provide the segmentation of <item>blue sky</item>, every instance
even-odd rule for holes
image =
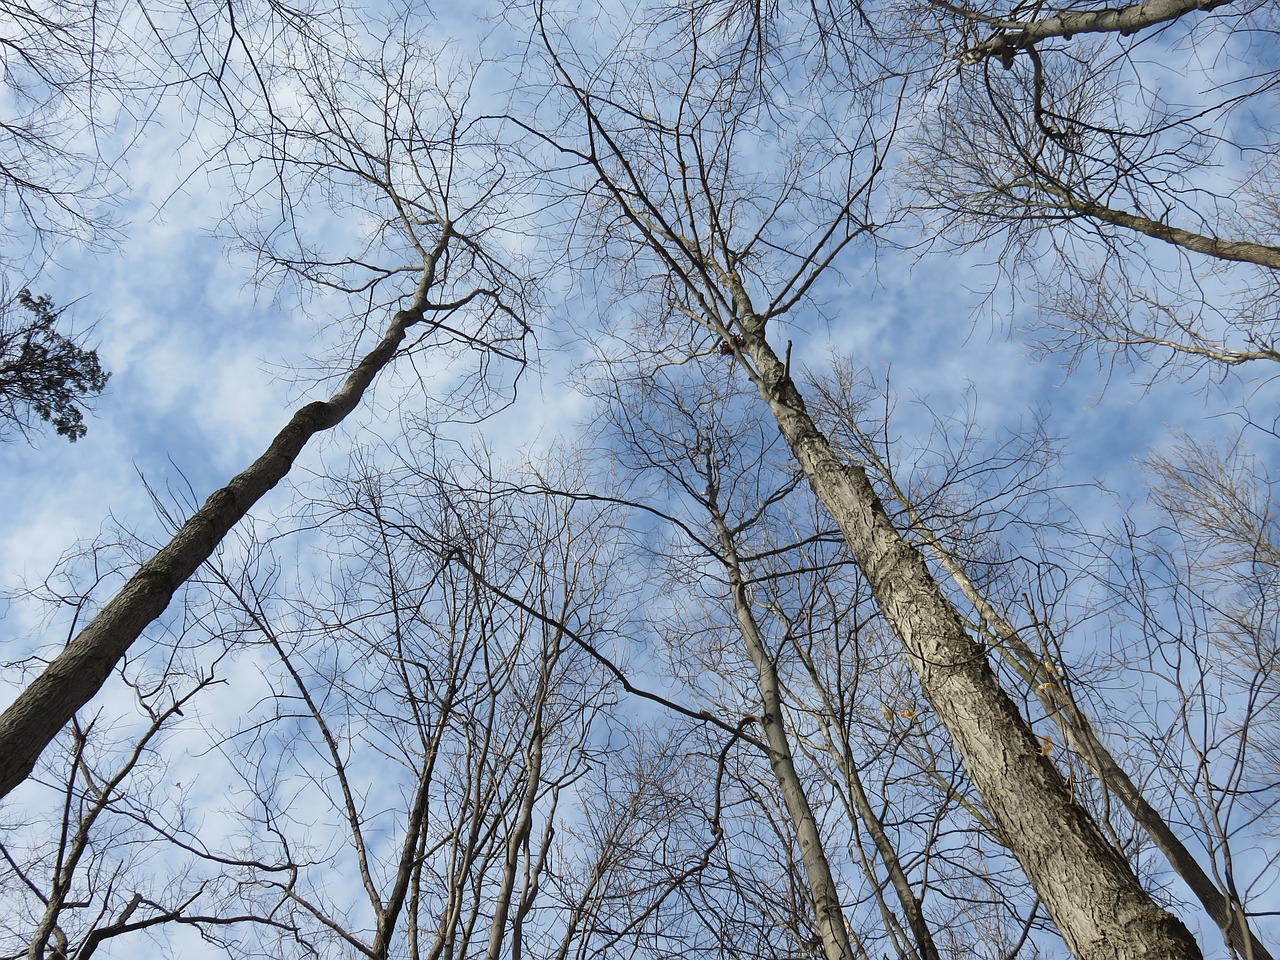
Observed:
[[[290,287],[255,286],[252,261],[224,240],[236,169],[206,162],[205,149],[217,136],[215,115],[199,118],[177,97],[166,99],[129,149],[121,171],[130,188],[117,213],[128,226],[121,245],[97,252],[68,246],[27,280],[34,291],[74,305],[74,323],[88,328],[112,379],[91,420],[87,437],[73,445],[50,435],[1,447],[0,583],[10,590],[39,582],[64,554],[118,526],[153,544],[165,536],[140,477],[158,491],[190,489],[196,503],[257,457],[296,406],[329,393],[342,362],[370,343],[389,313],[377,307],[363,330],[345,319],[352,305],[332,292],[303,297]],[[771,334],[776,345],[795,340],[795,360],[820,372],[832,350],[852,358],[897,391],[896,430],[907,439],[927,436],[935,417],[958,417],[971,406],[984,432],[993,437],[1044,416],[1048,432],[1065,440],[1060,480],[1067,503],[1089,528],[1101,529],[1131,509],[1141,518],[1144,484],[1135,461],[1179,430],[1210,436],[1236,428],[1233,413],[1245,399],[1253,410],[1274,410],[1277,391],[1266,370],[1246,369],[1219,386],[1202,375],[1184,382],[1171,377],[1148,383],[1149,371],[1101,370],[1086,362],[1069,371],[1055,359],[1035,356],[1020,333],[1034,320],[1035,289],[984,301],[983,291],[1001,282],[989,265],[992,250],[916,255],[884,248],[873,259],[852,248],[809,306]],[[463,448],[482,443],[512,462],[573,437],[592,408],[578,386],[591,354],[586,340],[598,318],[632,306],[598,301],[555,274],[542,288],[546,306],[537,317],[537,360],[523,377],[514,403],[479,425],[452,424],[444,432]],[[305,496],[309,477],[346,462],[351,447],[398,436],[405,418],[433,408],[421,385],[446,398],[454,371],[421,356],[397,362],[349,421],[305,450],[294,472]],[[37,606],[16,597],[5,606],[0,635],[8,662],[63,639]],[[371,224],[313,209],[303,227],[338,253]],[[291,478],[253,509],[254,527],[266,531],[301,510]],[[252,663],[240,663],[236,699],[213,710],[234,716],[239,698],[254,699],[263,689]],[[473,95],[479,100],[501,87],[502,65],[491,64]],[[1172,90],[1173,76],[1161,91],[1180,100],[1192,99],[1212,77]],[[121,689],[109,688],[98,702],[127,702]],[[457,37],[474,28],[460,16],[449,25]],[[1116,495],[1112,499],[1089,487],[1095,480]],[[518,229],[501,241],[518,247]]]

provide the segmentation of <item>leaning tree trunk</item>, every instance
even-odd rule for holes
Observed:
[[[167,607],[178,588],[212,555],[229,531],[269,491],[285,476],[310,438],[339,424],[356,406],[378,373],[391,362],[409,327],[423,319],[423,303],[396,313],[385,335],[348,376],[342,387],[327,401],[312,402],[299,409],[253,464],[211,495],[158,552],[142,566],[92,620],[0,716],[0,799],[30,775],[41,753],[78,710],[98,692],[133,642]],[[427,262],[424,279],[434,273],[434,262]],[[419,301],[430,283],[419,285]]]
[[[1099,737],[1090,720],[1077,703],[1063,679],[1036,655],[1018,631],[969,577],[962,564],[950,554],[904,494],[885,465],[875,464],[892,495],[905,507],[913,529],[997,637],[1005,659],[1029,685],[1049,717],[1053,719],[1069,745],[1080,756],[1105,788],[1115,794],[1214,920],[1233,954],[1255,960],[1274,960],[1269,950],[1248,925],[1247,917],[1238,901],[1221,891],[1159,811],[1154,808]]]
[[[923,692],[964,759],[969,776],[1072,953],[1082,960],[1130,960],[1134,958],[1201,958],[1199,947],[1180,921],[1156,905],[1124,859],[1105,840],[1096,823],[1072,797],[1060,773],[1041,753],[1039,742],[991,670],[984,648],[972,639],[917,550],[896,531],[861,467],[842,462],[811,418],[786,366],[764,340],[764,321],[751,311],[741,288],[733,296],[746,337],[741,351],[756,368],[752,378],[776,419],[781,432],[818,497],[836,521],[882,612],[899,636]]]

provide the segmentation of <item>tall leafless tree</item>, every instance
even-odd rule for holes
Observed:
[[[337,575],[279,593],[272,577],[217,575],[237,622],[219,633],[275,685],[221,743],[243,778],[248,842],[272,856],[223,855],[219,880],[253,903],[198,922],[258,922],[276,952],[445,957],[649,955],[717,958],[1032,955],[1058,933],[1079,958],[1200,956],[1164,885],[1173,870],[1206,909],[1233,955],[1267,960],[1262,901],[1275,861],[1249,846],[1274,825],[1274,507],[1266,472],[1232,451],[1194,443],[1149,458],[1163,532],[1121,531],[1060,585],[1036,535],[1006,544],[1003,523],[1029,528],[1049,445],[944,452],[934,473],[903,468],[885,418],[869,432],[842,391],[806,380],[792,352],[843,266],[909,245],[992,252],[1001,292],[1032,288],[1047,347],[1075,363],[1088,352],[1224,375],[1275,361],[1276,153],[1264,116],[1275,90],[1273,3],[1163,0],[1113,8],[919,2],[798,4],[704,0],[636,8],[626,24],[540,3],[503,11],[532,41],[504,107],[473,109],[485,85],[413,39],[436,26],[410,10],[369,43],[345,9],[313,25],[279,4],[268,10],[290,26],[286,51],[270,27],[194,16],[195,60],[215,73],[230,49],[250,83],[200,88],[226,93],[235,125],[222,155],[246,172],[227,224],[258,255],[259,273],[346,298],[337,392],[301,408],[258,460],[200,507],[0,718],[0,784],[9,792],[71,722],[62,830],[75,839],[12,863],[32,906],[23,951],[86,955],[108,938],[196,915],[97,885],[98,923],[69,922],[73,880],[95,874],[93,831],[129,800],[84,762],[87,721],[75,717],[253,505],[287,475],[309,439],[344,422],[384,371],[414,364],[434,410],[474,421],[493,408],[494,360],[520,366],[537,288],[522,255],[549,247],[544,292],[584,277],[583,296],[614,298],[588,332],[605,398],[593,469],[557,478],[544,456],[532,480],[445,474],[429,441],[353,457],[352,474],[306,512],[298,536],[326,537]],[[1128,718],[1142,733],[1126,742],[1096,680],[1106,658],[1159,696]],[[1168,93],[1170,53],[1216,50],[1197,95]],[[363,235],[337,249],[308,225],[315,199]],[[1066,609],[1100,596],[1114,637],[1082,637]],[[1071,663],[1071,642],[1106,648],[1088,664]],[[163,704],[141,744],[177,716]],[[623,718],[613,698],[643,709]]]
[[[268,117],[264,128],[245,135],[281,164],[283,195],[298,187],[331,197],[338,188],[365,194],[380,216],[370,228],[372,250],[331,261],[263,249],[270,262],[365,298],[367,314],[388,316],[385,328],[368,351],[354,360],[340,387],[328,399],[311,402],[297,410],[256,461],[207,499],[19,696],[0,718],[0,794],[6,794],[28,775],[42,750],[104,683],[135,640],[167,606],[176,589],[208,559],[234,525],[286,475],[310,439],[339,425],[356,407],[377,376],[406,350],[459,349],[479,354],[483,370],[496,358],[521,365],[526,326],[523,282],[508,269],[502,249],[491,249],[486,237],[500,224],[502,169],[489,167],[467,152],[491,153],[494,148],[487,136],[470,136],[473,126],[426,76],[419,81],[409,74],[410,52],[389,52],[390,60],[328,61],[329,49],[312,50],[313,61],[301,56],[298,82],[309,95],[295,118]],[[373,85],[362,88],[375,97],[367,116],[338,94],[357,90],[352,74]],[[489,385],[481,375],[473,402],[483,408],[482,391]],[[380,300],[370,302],[386,285],[395,288]]]
[[[580,65],[548,15],[542,18],[542,39],[576,123],[556,144],[590,170],[583,189],[609,205],[602,228],[616,259],[629,244],[635,271],[659,293],[652,308],[673,324],[680,317],[714,337],[757,390],[804,475],[839,527],[922,686],[924,695],[953,740],[988,810],[1073,953],[1081,957],[1117,957],[1143,952],[1198,958],[1200,951],[1183,924],[1156,904],[1044,754],[1041,745],[918,551],[891,522],[862,465],[840,457],[812,419],[786,360],[767,338],[843,248],[870,230],[869,196],[883,162],[884,141],[856,130],[829,136],[828,151],[810,166],[813,144],[793,140],[794,160],[782,182],[754,183],[746,151],[759,150],[759,135],[803,128],[806,102],[800,99],[787,122],[779,124],[780,104],[760,102],[755,85],[744,87],[734,65],[704,54],[700,37],[674,36],[656,71],[637,63],[638,76],[625,76],[623,66]],[[792,238],[779,256],[773,235]],[[834,158],[844,180],[832,185]]]

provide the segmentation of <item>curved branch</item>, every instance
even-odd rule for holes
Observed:
[[[1172,21],[1195,11],[1210,11],[1233,0],[1143,0],[1128,6],[1076,12],[1063,12],[1053,16],[1028,22],[989,20],[993,27],[1004,31],[961,52],[958,56],[962,63],[975,64],[993,56],[1011,57],[1016,50],[1028,48],[1040,40],[1060,37],[1068,40],[1077,33],[1116,33],[1127,36],[1148,28]],[[929,0],[933,5],[966,16],[970,12],[942,0]]]

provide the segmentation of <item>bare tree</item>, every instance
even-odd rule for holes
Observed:
[[[2,9],[6,25],[2,46],[5,66],[0,81],[10,103],[0,127],[0,209],[15,229],[7,230],[0,258],[6,273],[33,252],[68,241],[100,241],[113,235],[113,226],[100,210],[114,177],[96,152],[93,135],[110,122],[97,111],[108,101],[120,78],[114,57],[119,51],[109,6],[69,4],[55,10],[17,0],[7,0]],[[12,250],[12,246],[25,243],[27,250]]]
[[[1171,796],[1169,820],[1180,823],[1219,893],[1227,917],[1214,916],[1224,930],[1262,926],[1269,915],[1260,888],[1275,869],[1275,861],[1257,839],[1270,829],[1274,806],[1277,627],[1274,603],[1279,558],[1273,478],[1265,463],[1238,438],[1229,443],[1194,441],[1184,435],[1175,445],[1147,461],[1159,526],[1148,533],[1131,524],[1115,534],[1115,557],[1102,582],[1137,651],[1151,664],[1143,679],[1159,696],[1144,712],[1154,733],[1148,737],[1150,778]],[[1252,944],[1234,944],[1239,956],[1267,956],[1255,936]]]
[[[254,141],[285,151],[277,157],[286,175],[330,198],[337,184],[366,193],[382,212],[370,233],[383,243],[372,248],[391,262],[355,256],[328,263],[313,256],[304,264],[286,253],[273,258],[311,277],[364,295],[407,277],[388,297],[389,321],[373,347],[353,364],[342,385],[328,399],[301,406],[253,464],[208,498],[63,651],[59,652],[0,718],[0,793],[6,794],[29,773],[41,751],[78,710],[96,694],[135,639],[166,608],[175,590],[207,560],[231,528],[287,474],[312,436],[335,427],[353,411],[375,379],[404,349],[457,346],[481,356],[481,374],[494,356],[519,364],[526,327],[522,286],[486,241],[501,207],[502,168],[476,167],[469,124],[435,88],[404,73],[392,78],[381,61],[325,62],[328,51],[314,50],[316,61],[301,68],[298,82],[314,96],[296,122],[267,127]],[[344,70],[386,85],[372,87],[378,109],[364,117],[354,103],[337,101]],[[339,267],[365,274],[360,282],[333,279]],[[492,142],[480,136],[478,150],[492,151]],[[436,135],[427,140],[423,128],[435,123]],[[409,62],[391,53],[393,65]]]
[[[806,142],[784,180],[765,188],[736,166],[757,124],[776,134],[778,103],[759,104],[756,88],[739,89],[737,75],[701,53],[700,38],[672,40],[653,81],[645,83],[646,69],[624,79],[616,65],[602,78],[598,65],[573,62],[544,15],[542,36],[577,126],[557,143],[589,169],[592,178],[583,188],[610,203],[605,237],[635,250],[629,259],[658,293],[654,307],[665,318],[683,318],[713,337],[757,390],[817,496],[831,513],[921,683],[922,691],[959,750],[984,804],[1075,955],[1105,957],[1148,951],[1169,956],[1199,957],[1195,941],[1175,917],[1158,907],[1043,753],[1041,743],[1001,685],[976,641],[917,551],[892,524],[861,465],[841,458],[813,421],[791,375],[790,365],[767,338],[843,248],[870,228],[864,210],[881,164],[883,141],[865,134],[850,141],[833,135],[812,167],[803,162],[816,151]],[[832,183],[833,154],[844,182]]]
[[[943,448],[933,469],[904,468],[885,416],[868,431],[854,401],[803,377],[793,344],[840,265],[887,250],[900,224],[926,222],[946,246],[994,248],[1005,278],[1038,277],[1052,346],[1243,369],[1274,359],[1274,199],[1230,202],[1203,170],[1225,147],[1213,126],[1273,91],[1271,55],[1247,38],[1220,48],[1245,63],[1206,104],[1179,105],[1154,93],[1160,52],[1239,24],[1273,36],[1267,5],[1169,0],[1105,9],[915,3],[797,6],[711,1],[638,10],[624,29],[535,6],[534,46],[504,117],[474,103],[483,84],[412,39],[431,26],[411,12],[369,40],[344,10],[309,31],[288,9],[290,47],[254,49],[258,25],[199,21],[194,65],[239,48],[254,83],[203,88],[243,97],[223,157],[244,173],[227,227],[258,256],[259,276],[346,298],[336,327],[345,379],[327,400],[303,405],[260,458],[191,514],[0,719],[0,784],[12,791],[69,722],[63,812],[35,854],[9,860],[31,906],[19,942],[30,956],[89,952],[146,924],[253,924],[263,952],[421,958],[630,955],[724,960],[1035,955],[1058,934],[1080,958],[1199,957],[1148,840],[1199,899],[1236,955],[1267,960],[1259,905],[1274,859],[1240,857],[1273,812],[1275,756],[1274,509],[1265,473],[1242,458],[1193,446],[1150,460],[1170,540],[1120,535],[1105,591],[1117,667],[1162,693],[1127,751],[1088,668],[1065,655],[1077,625],[1063,613],[1090,579],[1077,570],[1063,587],[1037,533],[1012,546],[1003,526],[1032,529],[1048,442],[978,453]],[[302,511],[297,562],[263,551],[245,576],[213,568],[223,612],[216,634],[268,680],[269,694],[212,737],[235,769],[246,832],[238,849],[198,851],[226,895],[215,912],[145,894],[135,901],[93,858],[113,811],[156,823],[125,790],[136,765],[87,763],[85,706],[259,499],[287,476],[310,439],[345,422],[384,371],[412,366],[427,400],[398,403],[406,419],[478,419],[506,401],[492,364],[520,366],[538,291],[582,275],[613,307],[591,331],[608,406],[590,470],[468,471],[447,471],[421,430],[410,447],[353,453],[351,474]],[[1249,126],[1257,159],[1239,181],[1275,182],[1267,130]],[[559,245],[568,209],[571,235],[540,276],[521,258],[550,232]],[[362,231],[356,240],[309,228],[316,204]],[[68,891],[87,876],[101,912],[84,924]],[[142,756],[176,715],[182,692],[137,739]],[[310,568],[313,541],[333,569]]]
[[[184,592],[182,623],[121,670],[128,696],[81,720],[77,717],[56,747],[45,754],[20,806],[12,806],[0,837],[0,855],[7,865],[0,878],[8,908],[0,952],[13,958],[86,958],[142,940],[170,943],[185,931],[227,950],[253,928],[288,928],[270,904],[260,911],[238,891],[232,869],[249,865],[219,848],[216,812],[196,804],[175,745],[190,744],[204,712],[229,685],[222,673],[232,659],[225,645],[213,654],[207,626],[220,618],[208,605],[209,596],[197,587]],[[70,601],[50,582],[38,589],[42,599],[56,605]],[[257,862],[257,869],[289,871],[292,865]]]
[[[1276,217],[1274,131],[1251,118],[1275,96],[1274,9],[1264,3],[1168,3],[1108,7],[1080,5],[1048,17],[1011,5],[935,4],[923,33],[951,41],[942,49],[961,66],[937,68],[938,108],[925,114],[909,145],[909,165],[927,221],[950,244],[995,247],[1010,285],[1001,295],[1028,289],[1041,308],[1045,349],[1066,351],[1078,358],[1089,353],[1223,374],[1244,364],[1280,359],[1272,313],[1280,255]],[[1175,82],[1191,89],[1172,92]]]
[[[595,763],[607,763],[614,751],[599,736],[616,700],[610,679],[582,643],[606,644],[614,619],[600,553],[608,546],[593,536],[594,520],[584,506],[489,490],[457,468],[439,477],[413,466],[392,476],[369,472],[339,483],[308,515],[324,521],[335,577],[322,591],[294,597],[259,592],[270,576],[226,584],[242,607],[244,644],[265,644],[278,660],[272,671],[278,690],[226,742],[253,798],[252,845],[296,864],[292,877],[248,869],[243,879],[269,902],[283,901],[305,940],[320,949],[345,949],[366,957],[526,956],[567,950],[562,931],[580,931],[604,896],[600,886],[559,863],[576,855],[570,824],[590,792],[580,785]],[[342,828],[337,837],[317,838],[295,817],[301,808],[325,810]],[[285,742],[297,760],[282,767],[278,751]],[[337,871],[351,879],[339,887],[330,880]]]
[[[1015,956],[1041,926],[1039,903],[1019,903],[1024,885],[999,847],[1002,842],[932,720],[920,712],[921,695],[891,652],[892,641],[836,531],[823,529],[778,438],[755,420],[750,397],[718,378],[702,379],[697,370],[649,369],[642,359],[625,368],[614,362],[601,389],[609,403],[599,430],[626,471],[628,497],[642,497],[635,507],[667,525],[664,591],[680,612],[664,630],[675,672],[688,675],[711,712],[742,717],[762,732],[756,756],[768,759],[768,772],[753,769],[747,749],[729,779],[764,811],[793,853],[795,879],[808,916],[797,942],[826,956],[873,955],[888,948],[901,957],[939,956],[941,943],[969,956],[988,948],[996,955]],[[973,940],[979,926],[986,931],[982,947]],[[738,818],[745,813],[742,802],[732,802]],[[965,852],[985,848],[982,859]]]
[[[1033,512],[1027,500],[1047,494],[1038,480],[1047,471],[1047,451],[1032,448],[966,453],[962,446],[952,471],[908,490],[892,466],[893,451],[883,437],[888,424],[862,421],[875,396],[846,366],[828,381],[813,384],[826,423],[850,454],[869,465],[886,502],[894,504],[922,548],[933,556],[974,611],[973,624],[1010,672],[1012,684],[1028,691],[1104,792],[1099,818],[1109,822],[1106,801],[1115,796],[1224,933],[1228,947],[1241,956],[1270,957],[1268,949],[1252,930],[1233,885],[1215,865],[1211,877],[1192,850],[1205,830],[1177,831],[1177,811],[1160,812],[1137,783],[1150,775],[1134,776],[1109,748],[1080,700],[1092,686],[1064,658],[1072,625],[1060,622],[1052,612],[1063,589],[1044,590],[1045,570],[1057,565],[1047,555],[1025,581],[1006,582],[1019,565],[1011,562],[993,534],[992,509],[1010,518],[999,526],[1030,525],[1042,536],[1053,524]],[[1159,497],[1170,515],[1193,517],[1202,530],[1237,530],[1250,545],[1264,541],[1266,499],[1241,480],[1241,469],[1227,470],[1198,445],[1188,444],[1185,475],[1162,456],[1153,467],[1169,484]],[[1125,577],[1112,583],[1116,598],[1103,606],[1141,609],[1144,631],[1162,632],[1158,625],[1171,614],[1161,606],[1154,583],[1139,588]],[[1124,653],[1122,669],[1162,676],[1169,649],[1185,641],[1166,637],[1135,658],[1130,644],[1116,643]],[[1180,625],[1196,621],[1195,611],[1219,606],[1202,598],[1175,614]],[[981,477],[999,472],[1011,473],[1011,489],[989,489]],[[1138,566],[1143,551],[1133,537],[1117,554]],[[1241,716],[1242,727],[1257,731],[1262,725],[1252,707]],[[1220,752],[1221,743],[1190,734],[1202,752]],[[1168,727],[1157,722],[1147,740],[1155,745]],[[1264,593],[1269,587],[1253,576],[1243,579]],[[1187,703],[1187,691],[1179,689],[1175,702]],[[1210,537],[1205,551],[1222,547]],[[1159,756],[1164,749],[1154,747],[1148,756]],[[964,510],[964,501],[979,505]]]

